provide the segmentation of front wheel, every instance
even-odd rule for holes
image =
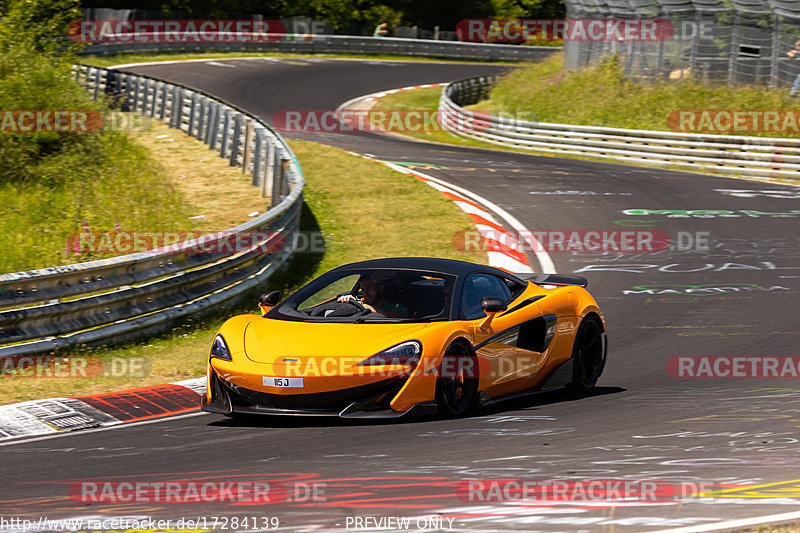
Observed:
[[[447,417],[459,417],[465,415],[476,408],[478,395],[478,361],[468,348],[460,344],[453,344],[447,350],[442,360],[439,370],[439,376],[436,389],[436,396],[440,414]]]
[[[585,391],[595,386],[604,368],[606,355],[604,335],[601,324],[597,318],[589,316],[581,322],[575,337],[572,354],[573,368],[571,388],[577,391]]]

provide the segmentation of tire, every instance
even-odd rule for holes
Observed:
[[[579,325],[575,338],[572,353],[573,363],[571,389],[577,392],[584,392],[595,386],[604,368],[606,355],[604,334],[601,322],[596,317],[588,316]]]
[[[464,416],[476,408],[478,397],[478,360],[468,347],[456,342],[450,346],[445,353],[440,366],[436,389],[436,398],[440,415],[445,417],[452,418]]]

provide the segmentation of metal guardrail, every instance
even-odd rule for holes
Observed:
[[[467,110],[463,106],[474,104],[487,97],[498,76],[484,76],[454,82],[443,88],[439,106],[444,128],[457,135],[497,145],[555,154],[569,154],[668,167],[686,167],[702,170],[713,170],[725,173],[767,177],[800,177],[800,139],[700,134],[547,123],[508,119]]]
[[[268,52],[314,54],[320,53],[343,54],[365,54],[396,55],[425,58],[520,62],[540,60],[552,53],[559,51],[561,47],[521,46],[398,38],[308,34],[274,35],[273,42],[191,42],[169,43],[121,42],[98,43],[87,46],[80,51],[80,55],[106,55],[127,53],[202,52]],[[266,41],[270,34],[262,34],[259,38]]]
[[[261,119],[200,91],[148,77],[84,65],[76,65],[76,77],[96,96],[107,94],[119,101],[124,109],[162,119],[200,140],[251,176],[253,185],[260,188],[262,196],[271,197],[271,208],[265,213],[239,226],[161,250],[154,250],[89,262],[0,275],[0,358],[48,352],[64,346],[126,338],[166,328],[174,320],[232,302],[262,282],[292,254],[299,221],[305,180],[296,158],[285,140]],[[215,253],[197,253],[200,244]],[[245,247],[236,237],[247,234]]]

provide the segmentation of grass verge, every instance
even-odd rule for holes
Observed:
[[[331,268],[350,262],[388,256],[432,256],[486,262],[485,256],[456,251],[451,244],[453,233],[472,228],[471,220],[448,199],[421,181],[338,149],[303,141],[291,141],[291,145],[302,165],[307,181],[301,228],[305,231],[322,231],[327,246],[324,255],[300,254],[285,268],[270,279],[258,292],[273,290],[290,291]],[[142,341],[130,342],[114,347],[72,349],[58,355],[76,358],[98,358],[108,368],[113,364],[143,358],[150,369],[146,377],[96,377],[92,378],[3,376],[0,391],[0,404],[39,398],[99,393],[202,376],[205,372],[207,351],[214,332],[225,318],[235,313],[256,311],[254,293],[242,305],[220,310],[205,318],[188,321],[178,326],[170,333]],[[170,129],[171,137],[183,135]]]
[[[785,90],[753,85],[732,86],[689,78],[657,81],[649,84],[638,83],[625,78],[622,66],[615,58],[608,59],[598,66],[577,71],[564,71],[561,54],[555,54],[540,63],[511,71],[493,89],[489,99],[479,104],[480,109],[490,112],[502,111],[529,115],[531,120],[557,123],[671,131],[670,114],[682,110],[772,110],[795,111],[799,101]],[[733,130],[725,134],[778,137],[797,136],[797,127],[793,133],[740,131]],[[701,124],[699,120],[685,126]]]
[[[239,168],[233,168],[201,142],[170,128],[162,121],[137,120],[135,132],[109,132],[111,144],[103,144],[105,150],[115,152],[97,168],[90,168],[81,179],[55,184],[38,181],[0,183],[0,203],[8,207],[0,213],[0,248],[7,251],[0,256],[0,272],[9,272],[96,260],[139,250],[104,250],[99,246],[78,250],[71,234],[82,231],[157,232],[211,232],[229,228],[248,220],[248,214],[266,211],[266,202],[257,195]]]

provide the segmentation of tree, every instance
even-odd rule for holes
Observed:
[[[78,47],[79,43],[69,39],[70,25],[83,17],[79,0],[0,0],[1,17],[0,28],[0,49],[5,51],[16,46],[24,46],[34,51],[55,57]]]

